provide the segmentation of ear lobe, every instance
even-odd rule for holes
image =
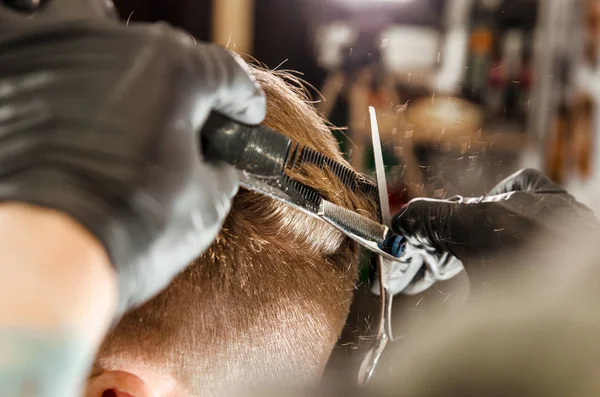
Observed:
[[[102,395],[102,397],[133,397],[127,393],[122,393],[121,391],[113,389],[109,390],[106,390]]]
[[[144,381],[137,376],[129,372],[123,371],[107,371],[93,377],[89,380],[86,389],[85,397],[151,397],[150,390]]]

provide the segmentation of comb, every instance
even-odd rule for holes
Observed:
[[[317,192],[313,189],[299,182],[292,179],[289,176],[285,175],[282,178],[282,187],[287,190],[288,194],[300,196],[295,199],[302,199],[304,202],[304,207],[311,212],[318,213],[323,201],[322,196]]]
[[[233,121],[213,112],[207,120],[201,132],[201,145],[202,153],[208,161],[223,161],[243,171],[263,177],[280,177],[287,161],[292,143],[291,139],[263,126],[251,127]]]
[[[203,152],[207,159],[224,161],[246,172],[263,177],[279,177],[287,171],[299,172],[303,164],[312,164],[322,169],[327,168],[337,177],[344,186],[355,192],[369,197],[378,202],[378,194],[377,185],[352,169],[310,148],[303,146],[284,135],[265,126],[247,126],[233,121],[225,117],[213,112],[206,122],[201,134]]]
[[[356,241],[362,246],[390,260],[398,261],[399,259],[385,250],[387,240],[394,235],[387,227],[371,220],[353,211],[330,202],[324,199],[315,191],[299,182],[284,177],[280,179],[270,178],[262,179],[242,171],[238,171],[241,186],[284,203],[314,217],[322,220],[334,227],[350,238]]]
[[[286,167],[293,170],[298,171],[303,164],[312,164],[322,169],[327,168],[348,188],[353,191],[369,197],[373,199],[377,199],[377,186],[365,177],[357,173],[353,170],[338,162],[308,147],[301,147],[300,144],[296,144],[287,164]]]
[[[377,192],[377,186],[349,168],[309,148],[303,147],[284,135],[265,126],[248,127],[212,112],[201,133],[201,138],[203,153],[209,161],[223,161],[237,168],[241,186],[285,203],[325,221],[364,247],[391,260],[397,261],[398,257],[387,252],[386,243],[390,237],[397,236],[386,226],[373,221],[353,211],[330,202],[323,198],[317,191],[290,177],[285,171],[296,170],[303,164],[313,164],[319,167],[330,169],[342,183],[350,189],[364,193]]]

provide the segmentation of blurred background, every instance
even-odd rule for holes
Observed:
[[[525,166],[541,169],[600,214],[600,175],[597,160],[597,104],[600,93],[597,63],[600,34],[600,0],[114,0],[122,18],[129,21],[166,21],[186,30],[199,40],[216,42],[270,67],[298,71],[312,87],[316,108],[338,128],[332,128],[345,154],[357,170],[367,173],[374,171],[367,114],[368,104],[377,108],[388,175],[391,202],[394,208],[417,196],[442,198],[454,195],[481,195],[511,173]],[[338,370],[361,350],[378,307],[365,288],[359,289],[347,330],[332,361]],[[460,278],[437,288],[420,301],[400,301],[399,329],[407,316],[430,315],[441,300],[444,307],[468,288],[468,281]]]
[[[595,171],[595,105],[600,83],[595,75],[600,23],[600,6],[597,0],[153,0],[115,0],[121,17],[130,21],[165,21],[185,29],[199,40],[216,42],[256,59],[268,67],[295,70],[312,86],[316,106],[339,130],[334,131],[344,151],[356,169],[369,173],[373,164],[365,115],[369,104],[378,109],[393,202],[396,206],[415,196],[446,197],[456,194],[480,195],[509,173],[523,166],[541,168],[577,195],[580,200],[598,210],[594,192],[600,191],[600,179]]]

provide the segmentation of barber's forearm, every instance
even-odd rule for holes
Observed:
[[[97,341],[108,326],[115,306],[117,292],[116,277],[103,247],[88,231],[67,216],[58,212],[22,204],[5,203],[0,206],[0,326],[16,326],[42,330],[71,328],[88,336],[91,341]]]
[[[3,396],[12,397],[27,395],[38,397],[74,396],[79,392],[96,349],[112,318],[117,295],[116,278],[104,250],[97,240],[78,224],[63,214],[53,211],[20,204],[1,204],[0,209],[0,392]]]

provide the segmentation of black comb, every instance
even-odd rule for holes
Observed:
[[[206,122],[201,132],[201,147],[203,155],[210,161],[223,161],[243,171],[263,177],[280,177],[285,166],[292,141],[282,134],[262,126],[253,127],[240,124],[213,112]]]
[[[285,174],[285,170],[298,170],[302,164],[313,164],[318,167],[330,169],[346,187],[355,192],[371,197],[377,202],[378,189],[375,184],[348,167],[310,148],[305,147],[276,131],[264,126],[246,126],[213,112],[209,117],[201,133],[202,145],[203,152],[208,160],[224,161],[239,169],[262,178],[275,177],[280,178],[284,176],[283,182],[291,189],[301,191],[306,194],[308,200],[318,206],[318,201],[315,197],[321,197],[317,192],[292,179]]]
[[[338,162],[308,147],[301,147],[297,143],[286,167],[293,169],[297,169],[304,164],[312,164],[322,169],[327,168],[336,175],[339,180],[348,188],[353,191],[371,197],[377,202],[377,198],[378,192],[376,184],[375,184],[353,170]]]
[[[296,196],[297,201],[299,199],[304,201],[304,207],[315,214],[319,211],[321,204],[323,200],[322,196],[315,190],[299,182],[292,179],[288,176],[284,175],[281,182],[282,187],[286,189],[288,194],[293,197]]]

